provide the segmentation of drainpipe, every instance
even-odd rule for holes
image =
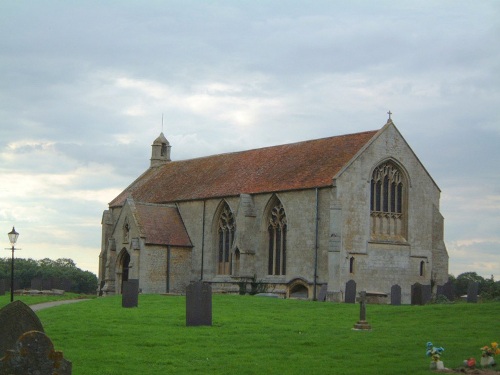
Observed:
[[[202,229],[202,236],[201,255],[201,270],[200,281],[203,281],[204,261],[204,249],[205,229],[205,214],[206,206],[206,202],[204,199],[203,204],[203,210]]]
[[[319,234],[319,195],[318,188],[315,189],[316,195],[316,210],[315,231],[315,250],[314,271],[313,292],[313,300],[317,300],[316,292],[317,286],[317,282],[318,260],[318,248],[319,242],[318,238]]]
[[[166,288],[166,293],[170,293],[170,271],[171,253],[171,246],[169,245],[167,245],[167,269]]]

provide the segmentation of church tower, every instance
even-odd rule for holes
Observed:
[[[151,162],[150,167],[157,167],[163,165],[168,162],[171,161],[170,156],[170,151],[171,147],[168,141],[162,132],[155,140],[152,145],[152,151]]]

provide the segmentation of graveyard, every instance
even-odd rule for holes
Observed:
[[[430,341],[446,349],[440,358],[447,369],[459,371],[465,359],[475,357],[478,363],[481,356],[481,347],[499,339],[500,329],[498,315],[500,302],[471,303],[463,302],[417,305],[365,304],[364,317],[370,326],[369,330],[352,329],[360,320],[360,304],[318,302],[264,297],[214,294],[211,303],[212,317],[210,324],[195,326],[186,324],[186,296],[146,295],[140,294],[133,307],[124,307],[122,296],[104,297],[42,310],[36,313],[56,351],[61,351],[66,359],[72,362],[72,374],[156,374],[161,373],[198,374],[366,374],[371,373],[394,374],[430,374],[429,359],[426,355],[426,343]],[[23,301],[29,304],[37,302],[38,297],[22,296]],[[7,296],[0,296],[0,308],[8,304]]]

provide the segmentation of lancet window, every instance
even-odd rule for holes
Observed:
[[[225,204],[220,214],[218,224],[218,274],[226,275],[231,273],[231,248],[233,244],[235,232],[235,222],[233,214],[227,204]]]
[[[286,275],[286,263],[287,231],[287,221],[285,211],[283,205],[279,201],[271,210],[268,224],[269,248],[268,273],[270,275]]]
[[[377,166],[372,174],[371,185],[371,198],[370,202],[371,214],[371,232],[373,240],[404,240],[406,236],[406,226],[405,203],[406,185],[404,177],[401,171],[393,162],[389,161]]]

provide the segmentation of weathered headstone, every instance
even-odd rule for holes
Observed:
[[[416,283],[411,286],[411,304],[414,305],[422,305],[424,304],[423,299],[422,285],[420,283]]]
[[[1,296],[5,295],[6,287],[5,281],[4,279],[0,279],[0,294]]]
[[[400,286],[396,284],[391,287],[391,305],[401,305],[401,288]]]
[[[455,298],[455,294],[453,282],[449,281],[444,284],[445,285],[439,286],[438,284],[437,290],[437,294],[438,296],[442,295],[446,297],[449,301],[453,301]]]
[[[50,375],[54,374],[61,375],[71,375],[72,371],[72,363],[63,358],[63,353],[59,351],[55,351],[52,342],[43,332],[37,331],[29,331],[20,336],[12,348],[3,353],[6,355],[0,359],[0,374],[39,375]]]
[[[346,283],[345,294],[345,303],[355,303],[356,301],[356,283],[354,280],[350,280]]]
[[[467,296],[467,302],[470,303],[477,303],[478,301],[478,292],[479,284],[480,283],[471,281],[468,285]]]
[[[26,332],[34,330],[44,332],[44,330],[40,320],[30,307],[23,303],[22,301],[17,300],[12,302],[0,309],[0,356],[3,356],[6,350],[13,349],[20,336]]]
[[[366,317],[366,291],[362,291],[358,294],[360,294],[359,300],[360,304],[360,317],[358,322],[354,325],[353,329],[356,330],[371,330],[371,325],[367,322]]]
[[[422,298],[423,304],[426,304],[431,301],[432,297],[432,286],[430,285],[422,285]]]
[[[187,286],[186,295],[186,325],[189,326],[212,325],[212,294],[211,285],[199,281],[191,283]]]
[[[327,292],[327,284],[323,284],[320,289],[319,294],[317,300],[323,302],[326,300]]]
[[[130,279],[126,281],[123,281],[122,296],[122,307],[127,308],[138,307],[139,284],[139,279]]]

